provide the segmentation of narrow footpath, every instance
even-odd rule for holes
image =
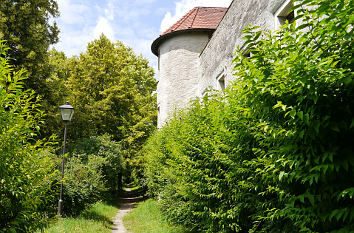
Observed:
[[[118,202],[119,204],[118,206],[119,210],[117,214],[114,218],[113,221],[114,221],[114,225],[112,229],[112,233],[128,233],[123,223],[123,218],[128,212],[132,210],[137,203],[143,200],[143,197],[136,193],[132,192],[130,188],[127,188]]]

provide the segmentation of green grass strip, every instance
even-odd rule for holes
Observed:
[[[181,226],[177,226],[169,224],[166,220],[164,220],[163,216],[159,207],[157,201],[150,199],[141,203],[124,217],[123,220],[125,226],[128,231],[134,233],[181,233],[186,232]]]
[[[62,218],[50,226],[42,232],[49,233],[73,233],[71,232],[80,233],[94,233],[101,232],[99,233],[111,232],[112,225],[113,223],[112,218],[118,213],[118,208],[103,202],[97,202],[89,208],[82,213],[79,217],[75,218],[67,217],[69,218]]]

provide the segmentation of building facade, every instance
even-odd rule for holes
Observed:
[[[186,107],[191,99],[203,96],[206,90],[211,89],[223,90],[231,81],[234,81],[232,60],[237,47],[243,48],[242,30],[248,25],[259,26],[264,30],[275,30],[287,20],[294,18],[294,12],[288,12],[292,6],[292,0],[234,0],[228,8],[200,7],[194,8],[155,40],[152,45],[152,52],[159,57],[159,81],[157,89],[158,117],[158,127],[161,127],[168,119],[176,109]]]

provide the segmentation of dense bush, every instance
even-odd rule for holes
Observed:
[[[297,1],[297,18],[303,25],[291,24],[276,32],[263,32],[251,27],[245,30],[245,46],[252,56],[246,59],[239,50],[235,58],[235,73],[237,80],[230,89],[219,95],[206,97],[201,101],[196,101],[188,110],[178,114],[153,136],[145,147],[147,181],[151,194],[157,196],[167,215],[173,220],[187,225],[196,231],[219,232],[247,231],[254,232],[348,232],[354,229],[354,162],[353,158],[354,118],[354,102],[352,22],[353,10],[349,0]]]
[[[41,141],[35,139],[41,123],[42,114],[39,110],[38,100],[34,96],[34,91],[23,90],[23,82],[26,77],[24,69],[14,73],[13,67],[9,65],[6,56],[6,49],[0,42],[0,221],[0,231],[10,231],[12,232],[28,230],[30,226],[35,226],[39,219],[45,215],[44,210],[48,211],[50,206],[48,203],[53,198],[54,178],[56,174],[55,169],[56,156],[50,153],[50,146]]]
[[[66,164],[64,181],[63,186],[64,184],[64,213],[68,215],[75,215],[79,213],[88,205],[94,203],[99,200],[110,198],[111,196],[116,194],[119,189],[119,180],[125,166],[122,157],[122,153],[119,144],[113,141],[110,135],[103,135],[101,136],[94,136],[82,139],[69,146],[70,153],[66,156],[68,161]]]
[[[104,178],[102,174],[102,166],[107,163],[106,159],[102,157],[93,155],[79,154],[74,154],[69,160],[66,165],[65,175],[63,184],[64,188],[63,194],[64,206],[64,214],[69,215],[77,215],[89,205],[94,203],[102,199],[103,194],[107,189],[105,186]]]

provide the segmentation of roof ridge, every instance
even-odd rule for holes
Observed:
[[[196,10],[196,7],[195,7],[192,9],[179,20],[174,24],[162,33],[162,35],[168,32],[169,31],[173,31],[181,25],[185,20],[186,19]]]
[[[194,17],[191,23],[190,29],[191,28],[192,28],[196,18],[198,14],[199,10],[201,7],[195,7],[197,11],[196,12]]]
[[[159,35],[162,36],[172,32],[186,29],[201,28],[216,28],[228,8],[226,7],[203,7],[199,6],[191,9],[188,13],[183,16],[175,23]]]

